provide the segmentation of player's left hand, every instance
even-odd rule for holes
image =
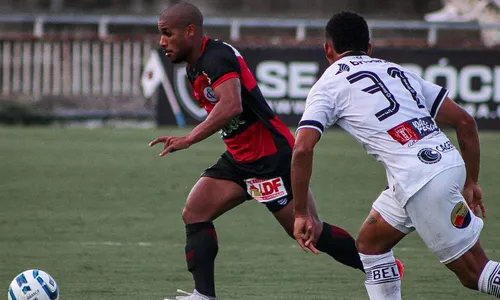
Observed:
[[[318,238],[320,238],[316,236],[317,229],[314,227],[317,226],[311,216],[309,215],[300,216],[296,215],[295,217],[294,230],[293,234],[295,238],[300,246],[306,253],[310,250],[312,253],[317,254],[319,253],[315,246]]]
[[[482,199],[482,192],[481,188],[478,183],[468,180],[465,183],[463,190],[463,195],[467,203],[476,216],[486,218],[486,209]]]
[[[189,148],[191,145],[190,141],[189,141],[188,137],[184,136],[180,137],[168,136],[163,136],[156,139],[149,143],[150,148],[151,147],[159,143],[164,143],[164,150],[158,156],[162,157],[168,153]]]

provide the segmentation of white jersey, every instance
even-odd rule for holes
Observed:
[[[404,206],[407,200],[436,175],[447,169],[464,164],[461,155],[437,126],[433,119],[447,95],[447,90],[423,79],[393,63],[363,55],[343,57],[327,69],[311,90],[307,98],[305,110],[298,128],[314,128],[322,133],[324,129],[336,123],[361,143],[366,151],[384,165],[387,173],[388,182],[396,200]]]

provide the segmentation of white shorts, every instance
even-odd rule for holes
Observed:
[[[461,193],[464,185],[466,172],[464,165],[446,170],[436,176],[410,198],[404,207],[394,200],[392,190],[386,189],[373,204],[373,209],[380,213],[386,222],[400,231],[406,234],[416,230],[427,246],[438,257],[442,263],[447,264],[457,259],[470,249],[477,241],[483,226],[483,221],[472,213]]]

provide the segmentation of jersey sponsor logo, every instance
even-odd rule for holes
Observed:
[[[366,64],[375,63],[383,63],[387,62],[385,60],[377,59],[372,59],[370,60],[353,61],[350,61],[350,63],[354,66]]]
[[[459,229],[463,229],[469,226],[469,225],[471,221],[471,215],[467,205],[465,202],[458,202],[460,203],[456,204],[451,213],[451,222],[453,226]]]
[[[350,71],[350,67],[348,65],[344,64],[340,63],[342,64],[337,65],[339,66],[339,69],[335,75],[337,75],[344,72],[348,72]]]
[[[442,157],[442,156],[437,150],[430,148],[424,148],[419,151],[417,155],[421,162],[425,163],[426,164],[434,164],[440,161]]]
[[[420,118],[409,120],[412,125],[418,132],[421,136],[427,136],[427,135],[436,131],[439,130],[437,126],[434,122],[431,117],[423,117],[425,118]]]
[[[203,90],[204,96],[208,101],[212,103],[216,103],[217,101],[214,91],[213,91],[212,87],[207,87]]]
[[[287,196],[288,194],[283,184],[283,181],[281,177],[271,179],[259,179],[253,178],[245,180],[247,187],[247,193],[254,199],[260,202],[268,202],[283,198]]]
[[[238,129],[243,125],[246,124],[246,121],[239,118],[241,117],[239,116],[234,118],[229,122],[224,127],[220,132],[221,137],[224,138],[226,137]]]
[[[426,117],[422,118],[416,118],[409,120],[394,127],[387,131],[387,132],[394,140],[398,141],[401,145],[405,145],[409,143],[409,147],[410,146],[414,145],[416,141],[420,140],[425,137],[431,134],[439,131],[439,129],[431,117]]]
[[[435,147],[437,151],[444,153],[452,151],[456,149],[454,145],[449,141],[446,142]]]

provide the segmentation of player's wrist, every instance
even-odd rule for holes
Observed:
[[[465,183],[465,185],[476,184],[478,184],[478,179],[476,178],[471,178],[467,177]]]
[[[295,208],[294,211],[295,218],[296,217],[310,217],[310,213],[308,209],[308,208],[303,209],[299,209]]]
[[[193,137],[191,133],[189,133],[189,134],[185,136],[185,139],[188,146],[189,147],[195,143],[194,137]]]

